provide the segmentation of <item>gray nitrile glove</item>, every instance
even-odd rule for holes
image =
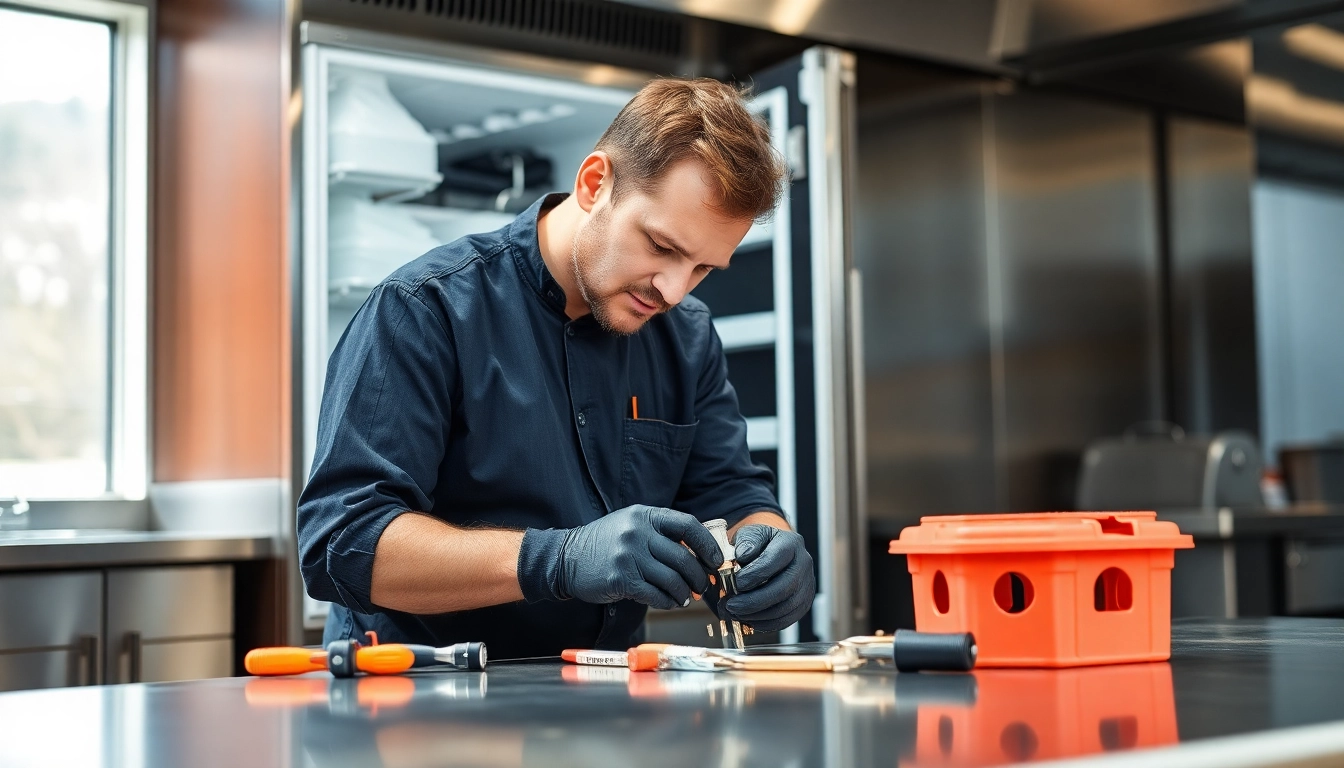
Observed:
[[[719,618],[736,620],[762,632],[778,631],[795,623],[810,609],[816,590],[813,561],[806,549],[801,535],[762,524],[753,524],[742,527],[734,536],[735,558],[741,569],[734,577],[738,594],[723,601],[706,600]]]
[[[669,609],[689,604],[692,592],[703,594],[708,587],[707,570],[717,570],[723,559],[713,537],[694,516],[669,509],[635,505],[614,512],[594,522],[568,531],[560,550],[560,560],[555,572],[555,594],[591,603],[604,604],[628,599],[656,608]]]

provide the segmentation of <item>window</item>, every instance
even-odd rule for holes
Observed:
[[[147,481],[147,354],[148,10],[142,6],[93,0],[0,6],[0,496],[51,498],[144,497]]]

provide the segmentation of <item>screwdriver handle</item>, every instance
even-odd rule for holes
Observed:
[[[297,647],[269,647],[255,649],[247,653],[244,660],[245,669],[249,674],[261,676],[288,675],[301,674],[314,671],[326,670],[327,655],[325,650],[312,649]]]
[[[411,647],[397,643],[388,643],[357,648],[355,655],[355,667],[360,671],[372,674],[396,674],[410,669],[415,664],[415,654]]]

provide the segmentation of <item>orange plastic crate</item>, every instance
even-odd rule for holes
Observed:
[[[906,554],[913,581],[916,628],[924,632],[974,632],[979,648],[977,667],[1056,667],[1166,660],[1170,655],[1170,577],[1175,549],[1193,548],[1193,541],[1173,523],[1156,520],[1155,512],[1073,512],[923,517],[920,525],[906,528],[890,546],[891,554]]]

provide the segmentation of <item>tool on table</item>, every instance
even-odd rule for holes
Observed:
[[[726,520],[721,519],[709,520],[702,525],[709,531],[719,545],[723,559],[723,563],[718,572],[719,599],[721,603],[731,596],[737,594],[735,575],[740,568],[735,559],[735,547],[728,541]],[[745,649],[743,637],[744,629],[738,621],[727,622],[721,619],[719,623],[723,647],[739,650]]]
[[[689,648],[695,652],[703,649],[687,646],[676,646],[666,643],[644,643],[625,651],[604,651],[577,649],[567,649],[562,651],[561,658],[565,661],[580,665],[589,666],[629,667],[631,655],[636,653],[655,654],[670,648]]]
[[[398,674],[414,667],[443,666],[472,671],[484,669],[487,663],[487,652],[483,643],[475,642],[460,643],[438,648],[432,646],[394,643],[378,644],[376,633],[368,632],[373,641],[367,646],[353,638],[334,641],[324,650],[295,647],[275,647],[254,649],[245,656],[245,668],[250,674],[263,676],[300,674],[327,669],[336,677],[352,677],[359,672],[374,674]]]
[[[573,649],[562,650],[561,658],[565,661],[576,664],[594,666],[627,667],[628,661],[628,653],[623,651],[608,651]]]
[[[900,672],[929,671],[968,671],[974,667],[978,651],[973,635],[969,633],[944,634],[899,630],[895,635],[857,636],[840,641],[824,653],[816,654],[769,653],[771,649],[759,646],[752,649],[758,653],[747,654],[735,651],[684,646],[639,646],[628,653],[630,669],[637,671],[652,670],[718,671],[735,670],[764,671],[845,671],[879,660],[891,660]]]

